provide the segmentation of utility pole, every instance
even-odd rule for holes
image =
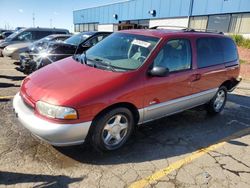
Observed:
[[[50,20],[50,27],[52,28],[53,27],[52,22],[53,21],[51,17]]]
[[[33,27],[35,27],[35,15],[34,11],[32,15]]]
[[[190,4],[188,16],[188,29],[190,26],[190,19],[192,15],[193,9],[194,0],[190,0]]]

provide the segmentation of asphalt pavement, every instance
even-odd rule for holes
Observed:
[[[235,91],[229,95],[225,110],[218,116],[210,116],[201,108],[190,110],[146,124],[138,128],[130,141],[121,150],[105,153],[99,153],[86,144],[78,146],[61,148],[51,146],[35,138],[18,122],[12,109],[12,97],[18,92],[21,82],[25,76],[14,69],[16,65],[14,61],[4,58],[0,58],[0,187],[92,187],[105,187],[109,188],[116,187],[188,187],[229,187],[250,188],[250,81],[243,81]]]

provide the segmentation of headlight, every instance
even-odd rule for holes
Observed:
[[[59,119],[65,119],[69,120],[76,119],[78,118],[76,110],[72,108],[67,107],[63,107],[49,104],[41,101],[38,101],[36,104],[37,111],[42,115],[46,116],[47,117]]]

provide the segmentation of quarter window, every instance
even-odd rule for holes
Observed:
[[[224,63],[223,58],[223,51],[221,43],[219,38],[201,38],[197,40],[197,54],[198,68],[202,68],[211,66],[216,65],[222,64]]]
[[[223,48],[224,60],[225,63],[235,61],[238,59],[237,47],[236,46],[232,39],[227,38],[223,38],[222,37],[221,42]]]
[[[167,42],[167,43],[159,53],[156,58],[154,62],[154,66],[159,66],[163,67],[168,68],[170,72],[180,71],[185,70],[187,70],[191,68],[191,46],[189,40],[183,39],[174,39],[176,40],[171,40]]]

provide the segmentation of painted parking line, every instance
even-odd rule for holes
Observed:
[[[14,96],[0,96],[0,100],[5,100],[14,98]]]
[[[142,188],[148,185],[156,183],[157,181],[174,171],[180,168],[185,165],[190,163],[196,159],[201,157],[206,154],[217,149],[217,148],[221,147],[227,143],[227,141],[246,135],[250,133],[250,127],[235,133],[223,139],[219,142],[215,144],[205,148],[200,149],[192,153],[188,156],[182,159],[171,164],[167,167],[156,172],[149,176],[145,178],[135,182],[130,185],[129,188]]]

